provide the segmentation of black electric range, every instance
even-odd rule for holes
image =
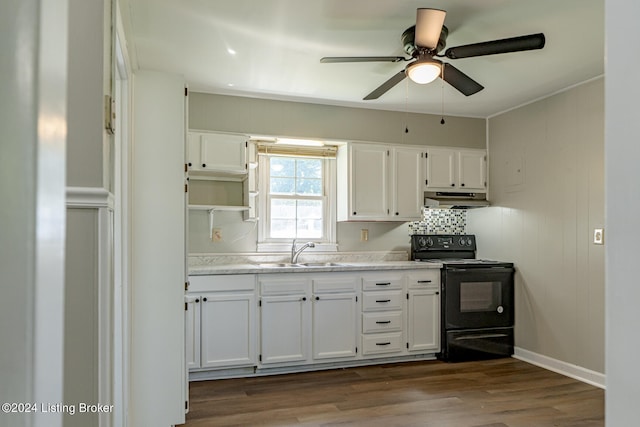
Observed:
[[[441,272],[441,352],[437,355],[441,360],[452,361],[474,360],[509,356],[513,354],[514,329],[514,263],[476,258],[476,239],[474,235],[411,235],[411,258],[416,261],[437,262],[443,265]]]

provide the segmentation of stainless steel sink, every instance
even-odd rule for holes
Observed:
[[[284,263],[262,263],[257,265],[262,268],[273,268],[292,267],[298,267],[302,266],[298,264]]]
[[[289,263],[264,263],[258,264],[259,267],[264,268],[289,268],[312,267],[330,267],[345,266],[346,264],[331,262],[309,262],[305,263],[299,263],[295,264]]]
[[[306,263],[300,263],[299,265],[306,267],[324,267],[341,266],[345,266],[345,264],[332,262],[308,262]]]

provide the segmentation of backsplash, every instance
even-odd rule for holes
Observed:
[[[422,220],[409,223],[409,234],[466,234],[466,228],[467,211],[462,209],[435,209],[423,208],[422,214],[423,216]]]

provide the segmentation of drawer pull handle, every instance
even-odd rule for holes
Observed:
[[[417,283],[430,283],[433,281],[429,280],[418,280]]]
[[[390,299],[385,299],[387,300],[376,300],[376,303],[387,303],[391,301]]]
[[[377,346],[386,346],[392,344],[389,342],[385,342],[381,343],[376,343]]]
[[[388,286],[392,284],[389,282],[384,282],[382,283],[376,283],[376,286]]]
[[[389,324],[392,322],[389,320],[385,321],[376,321],[376,324]]]

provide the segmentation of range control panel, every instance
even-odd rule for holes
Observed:
[[[476,251],[476,241],[474,235],[412,235],[412,251],[440,251],[444,250],[461,251]]]

